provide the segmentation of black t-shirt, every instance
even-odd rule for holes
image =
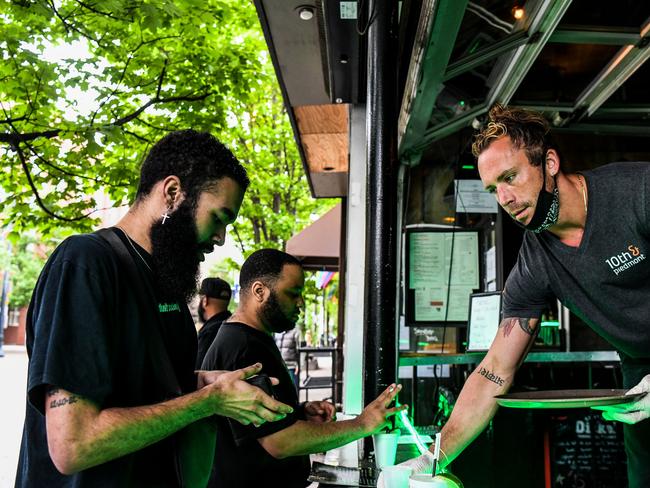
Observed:
[[[504,317],[539,317],[554,296],[618,350],[634,358],[650,357],[650,185],[650,163],[614,163],[583,173],[588,190],[588,212],[582,241],[578,247],[567,246],[549,232],[537,234],[526,232],[516,265],[507,280],[503,295]]]
[[[298,420],[297,411],[278,422],[268,422],[259,427],[245,426],[224,417],[217,417],[217,438],[213,474],[209,487],[214,488],[256,488],[260,486],[281,486],[287,488],[300,488],[308,485],[307,479],[310,471],[309,456],[297,456],[278,460],[273,457],[259,444],[258,439],[280,431],[290,426]],[[297,409],[298,399],[294,385],[272,336],[242,323],[234,322],[223,322],[219,331],[203,362],[202,369],[231,370],[239,369],[259,362],[263,363],[263,373],[278,379],[280,383],[274,387],[274,397],[280,401]]]
[[[198,332],[198,348],[197,357],[195,365],[196,369],[200,369],[206,354],[208,350],[215,338],[222,322],[229,318],[232,314],[227,310],[214,315],[207,320]]]
[[[196,385],[193,369],[196,352],[196,336],[193,322],[186,304],[166,300],[157,293],[158,303],[138,303],[127,273],[106,240],[94,234],[69,237],[54,252],[44,267],[34,291],[27,315],[27,349],[29,357],[26,416],[16,482],[16,487],[177,487],[174,451],[175,436],[171,436],[140,451],[69,476],[60,475],[48,455],[44,411],[45,385],[53,385],[93,401],[102,409],[113,407],[131,407],[157,403],[173,396],[158,381],[158,366],[153,363],[148,334],[151,328],[143,327],[140,318],[147,316],[144,307],[158,307],[160,333],[182,391],[195,391]],[[151,257],[140,247],[138,256],[121,231],[116,231],[131,253],[144,279],[153,281]]]

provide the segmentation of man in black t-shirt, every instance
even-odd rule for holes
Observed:
[[[186,301],[194,293],[199,262],[217,245],[223,245],[226,227],[236,219],[248,181],[246,172],[229,150],[209,134],[190,130],[171,133],[154,145],[143,164],[135,202],[118,226],[100,233],[74,236],[64,241],[50,257],[37,282],[27,314],[27,347],[29,359],[26,414],[16,482],[16,487],[179,487],[205,483],[211,467],[214,438],[212,428],[197,429],[197,422],[209,421],[216,413],[254,426],[281,419],[292,410],[242,380],[261,371],[260,364],[228,373],[205,371],[195,377],[196,336]]]
[[[264,249],[253,253],[243,265],[240,274],[240,302],[236,311],[229,320],[223,323],[204,360],[203,369],[224,369],[235,368],[250,361],[264,363],[266,373],[278,378],[279,382],[273,389],[275,398],[295,408],[294,413],[279,421],[259,426],[242,426],[224,417],[217,417],[217,435],[216,454],[210,488],[256,488],[260,486],[281,486],[285,488],[297,488],[307,486],[310,467],[308,454],[332,449],[379,431],[389,422],[390,417],[407,407],[387,407],[401,389],[400,385],[391,385],[377,399],[370,403],[356,419],[336,422],[334,406],[326,401],[308,402],[299,406],[296,390],[273,338],[273,333],[292,329],[297,321],[303,302],[304,275],[300,262],[280,250]]]
[[[539,331],[540,316],[551,298],[557,298],[616,348],[621,355],[624,384],[630,393],[650,392],[650,259],[650,163],[616,163],[578,174],[566,174],[561,171],[559,153],[548,134],[549,126],[540,113],[497,105],[490,112],[487,125],[476,138],[473,149],[484,188],[495,195],[499,204],[526,231],[517,263],[506,281],[503,293],[503,317],[489,352],[465,384],[449,420],[442,431],[443,465],[452,461],[486,426],[496,411],[495,396],[507,392],[518,368],[523,361]],[[617,407],[606,408],[603,418],[624,422],[629,484],[631,488],[650,487],[650,394],[639,400]],[[430,453],[406,462],[417,472],[431,469]]]
[[[222,322],[229,318],[231,314],[228,310],[228,306],[231,298],[232,292],[230,285],[224,280],[220,278],[205,278],[202,282],[199,291],[198,315],[203,324],[198,333],[198,349],[196,361],[196,370],[200,369],[206,353],[216,336]]]

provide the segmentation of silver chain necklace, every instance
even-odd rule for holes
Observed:
[[[153,271],[145,259],[138,250],[135,246],[132,240],[126,231],[120,227],[116,226],[125,236],[131,247],[142,261],[149,270],[149,271],[153,273]]]

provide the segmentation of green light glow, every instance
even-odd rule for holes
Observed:
[[[468,170],[472,170],[476,168],[475,167],[474,165],[462,165],[462,169]]]
[[[419,435],[415,429],[412,423],[405,410],[400,412],[401,421],[404,426],[413,437],[416,443],[416,445],[421,454],[425,453],[428,449],[421,440]]]
[[[542,321],[541,324],[542,327],[560,327],[560,325],[559,321]]]

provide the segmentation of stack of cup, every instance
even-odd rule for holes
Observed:
[[[384,432],[372,435],[375,455],[375,463],[378,469],[382,469],[388,466],[393,466],[395,462],[397,447],[400,434],[399,429],[391,432],[385,433]]]

